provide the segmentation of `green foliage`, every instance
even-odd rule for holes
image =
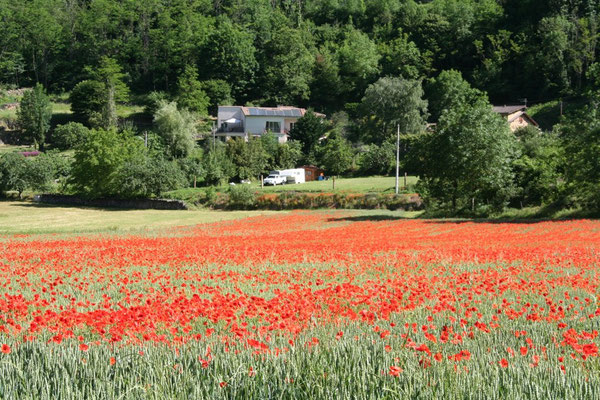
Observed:
[[[52,114],[52,106],[43,86],[41,84],[37,84],[34,89],[25,93],[21,101],[18,113],[18,123],[26,140],[37,145],[42,152],[46,139],[46,135],[50,128],[50,121]]]
[[[311,91],[311,105],[318,109],[322,109],[328,112],[339,109],[339,97],[342,91],[342,86],[338,61],[334,53],[326,47],[322,47],[316,54],[315,61],[310,91]]]
[[[248,185],[244,184],[234,185],[230,186],[227,192],[229,196],[229,200],[228,207],[235,209],[250,209],[255,205],[256,201],[256,197],[254,192],[252,188]]]
[[[76,122],[70,122],[66,124],[56,126],[51,136],[52,144],[59,149],[65,150],[74,148],[81,144],[88,134],[88,128],[81,124]]]
[[[170,103],[162,102],[158,110],[154,116],[154,122],[157,132],[163,139],[167,149],[168,156],[172,158],[183,158],[190,154],[195,146],[196,131],[194,118],[190,113],[185,110],[178,110],[176,103],[172,102]]]
[[[367,146],[364,152],[360,156],[360,173],[364,175],[389,175],[395,167],[396,159],[396,144],[394,140],[388,140],[380,145],[372,144]]]
[[[265,55],[269,60],[264,63],[264,75],[262,79],[266,88],[265,96],[269,102],[279,104],[296,104],[300,101],[307,100],[309,97],[314,58],[309,50],[305,39],[299,30],[283,26],[273,33],[270,41],[265,44]]]
[[[218,107],[220,105],[233,105],[233,101],[231,93],[231,85],[225,81],[220,79],[212,79],[201,82],[201,88],[209,98],[208,114],[213,115],[217,115]]]
[[[204,160],[204,169],[206,172],[206,183],[210,185],[220,185],[226,182],[236,174],[236,167],[227,154],[225,145],[218,141],[215,146],[208,151]]]
[[[119,173],[125,164],[144,161],[144,153],[143,142],[137,138],[120,134],[114,129],[99,129],[89,131],[84,141],[76,150],[69,182],[74,192],[92,198],[117,195],[121,193],[121,183]]]
[[[452,210],[482,206],[500,210],[514,194],[514,173],[511,167],[517,155],[516,138],[510,131],[506,121],[492,110],[490,104],[480,98],[475,104],[461,104],[446,110],[439,121],[436,131],[422,141],[422,170],[420,184],[423,192],[429,199],[444,205],[450,205]]]
[[[234,25],[230,19],[222,15],[217,21],[216,28],[211,34],[208,40],[207,48],[209,53],[207,66],[212,72],[210,77],[214,79],[221,79],[232,84],[232,94],[237,99],[247,96],[249,88],[253,81],[258,68],[258,64],[256,59],[253,33],[240,26]]]
[[[569,191],[573,196],[576,203],[585,208],[600,209],[600,171],[600,160],[598,156],[600,149],[600,120],[597,105],[593,104],[565,121],[559,128],[560,133],[565,153],[565,176]]]
[[[92,80],[101,84],[102,88],[102,98],[100,111],[100,118],[99,125],[106,129],[117,126],[116,102],[126,102],[129,97],[129,89],[124,80],[127,76],[122,71],[122,69],[117,60],[107,57],[102,57],[98,66],[94,68],[87,66],[85,71],[91,76]]]
[[[549,204],[558,199],[561,192],[562,182],[562,169],[564,162],[564,153],[559,139],[556,134],[552,133],[543,134],[539,129],[530,126],[517,130],[514,134],[519,138],[518,142],[520,157],[514,161],[515,179],[516,185],[519,191],[519,205],[534,205]]]
[[[371,41],[367,35],[360,31],[355,29],[349,29],[338,51],[338,56],[343,88],[349,99],[358,99],[360,95],[378,73],[378,65],[380,57],[376,44]]]
[[[423,89],[420,81],[397,78],[382,78],[368,87],[362,100],[360,107],[364,120],[362,136],[372,142],[380,144],[391,137],[395,136],[399,125],[401,134],[418,134],[424,132],[427,113],[427,101],[423,99]]]
[[[290,132],[290,138],[297,141],[302,144],[302,150],[305,155],[309,154],[317,144],[320,138],[323,137],[326,131],[326,127],[322,118],[318,117],[315,113],[310,110],[305,113],[305,115],[297,120]]]
[[[158,91],[152,91],[145,96],[144,103],[144,114],[150,116],[154,116],[161,106],[161,104],[169,101],[169,96],[166,92]]]
[[[461,73],[455,70],[442,71],[435,79],[431,80],[427,86],[427,97],[429,101],[429,110],[431,114],[431,121],[437,122],[445,110],[448,110],[463,104],[474,104],[477,100],[486,98],[484,93],[471,87],[468,82],[464,80]]]
[[[264,150],[262,140],[257,138],[250,138],[247,142],[243,139],[238,138],[227,141],[227,156],[232,161],[236,168],[235,176],[240,180],[249,179],[257,179],[261,173],[264,173],[268,164],[269,154]]]
[[[105,96],[103,83],[91,80],[85,80],[78,83],[73,89],[70,94],[69,100],[71,104],[71,109],[76,119],[81,122],[93,126],[97,126],[101,123],[102,117],[102,112],[105,102]]]
[[[205,181],[206,173],[204,166],[204,154],[202,149],[198,148],[191,154],[188,157],[177,160],[184,177],[186,187],[193,187],[199,185]]]
[[[398,37],[390,41],[379,44],[379,51],[382,57],[380,61],[383,76],[400,76],[406,79],[419,79],[428,74],[431,67],[431,60],[422,55],[418,47],[414,42],[409,40],[409,35],[399,30]]]
[[[0,159],[0,192],[5,191],[17,191],[20,197],[25,190],[46,190],[54,176],[54,166],[49,157],[42,156],[27,158],[20,154],[16,153],[5,153]]]
[[[161,193],[185,187],[186,183],[186,177],[176,161],[168,161],[161,157],[146,157],[141,160],[135,159],[126,162],[119,168],[117,180],[119,184],[118,196],[124,198],[145,198],[153,196],[158,197]]]
[[[353,150],[349,142],[345,139],[336,135],[332,138],[328,138],[326,142],[320,151],[321,155],[320,157],[321,163],[327,174],[337,176],[342,175],[351,168],[353,159]]]
[[[187,65],[178,80],[177,104],[180,109],[182,109],[197,113],[200,115],[206,115],[208,112],[208,108],[210,99],[203,90],[201,82],[198,81],[198,74],[196,68],[190,65]]]

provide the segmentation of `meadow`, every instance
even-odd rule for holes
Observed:
[[[408,219],[400,213],[339,211],[297,212],[237,215],[227,220],[197,218],[195,222],[129,231],[103,231],[55,235],[24,226],[0,237],[0,398],[55,398],[117,399],[209,398],[360,399],[401,398],[499,399],[600,398],[598,350],[598,274],[600,222],[593,220],[548,221],[513,223]]]

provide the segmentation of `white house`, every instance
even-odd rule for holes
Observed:
[[[288,106],[268,107],[221,106],[219,106],[218,111],[216,136],[226,138],[241,137],[247,139],[252,136],[259,137],[265,133],[270,131],[277,137],[280,143],[286,142],[290,131],[296,121],[306,113],[305,109]],[[316,115],[324,117],[321,113]]]

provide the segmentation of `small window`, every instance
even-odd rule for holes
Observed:
[[[292,131],[294,127],[295,123],[290,123],[290,131]]]
[[[281,126],[280,122],[271,121],[267,121],[266,124],[266,130],[275,133],[280,133],[281,131]]]

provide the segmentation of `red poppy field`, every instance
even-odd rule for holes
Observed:
[[[95,234],[86,236],[16,235],[0,236],[0,398],[433,398],[599,398],[600,392],[598,272],[600,255],[600,222],[587,220],[523,223],[498,223],[409,220],[347,213],[297,212],[164,230],[142,235]]]

